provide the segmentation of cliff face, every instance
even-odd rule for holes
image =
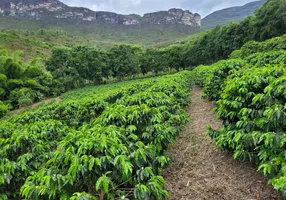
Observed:
[[[194,14],[187,10],[185,11],[181,9],[177,9],[173,8],[168,11],[163,11],[152,13],[145,14],[143,18],[151,23],[156,24],[180,24],[192,26],[200,26],[201,24],[201,17],[200,15],[196,13]]]
[[[138,15],[120,15],[115,13],[109,12],[96,12],[86,8],[70,7],[57,0],[0,0],[0,15],[14,17],[22,19],[37,20],[55,20],[58,22],[66,22],[79,23],[85,21],[93,21],[97,20],[104,23],[126,25],[126,26],[135,25],[139,25],[143,23],[154,24],[181,24],[189,26],[193,26],[197,27],[201,25],[201,18],[199,14],[194,14],[189,11],[184,11],[180,9],[171,9],[168,11],[164,11],[146,14],[142,17]]]

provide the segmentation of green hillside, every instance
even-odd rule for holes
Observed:
[[[9,52],[13,53],[16,51],[18,51],[19,56],[23,58],[25,60],[30,60],[34,58],[35,57],[46,58],[51,54],[51,50],[54,44],[50,44],[36,40],[32,40],[22,37],[19,35],[15,33],[10,33],[6,31],[2,30],[0,33],[0,49],[4,49],[9,51]]]
[[[202,28],[205,29],[209,29],[214,27],[217,25],[226,25],[230,23],[231,22],[238,22],[242,20],[246,17],[254,14],[255,10],[262,6],[266,1],[267,0],[258,0],[260,1],[255,1],[242,6],[233,7],[220,10],[214,12],[202,19]]]
[[[137,44],[144,46],[151,46],[162,43],[171,43],[179,40],[191,34],[199,32],[201,28],[197,28],[178,24],[158,25],[143,24],[140,26],[125,26],[114,24],[106,24],[99,22],[81,23],[83,24],[78,25],[67,23],[65,24],[49,23],[41,21],[31,20],[22,20],[16,19],[9,17],[0,17],[0,26],[8,30],[30,30],[35,31],[41,29],[63,30],[71,35],[76,37],[80,37],[84,38],[89,41],[93,44],[104,48],[109,47],[116,43],[120,43]]]
[[[80,45],[88,45],[92,47],[99,47],[103,49],[110,48],[117,43],[107,42],[102,42],[90,39],[83,37],[72,36],[61,30],[45,29],[37,29],[33,30],[29,29],[14,29],[10,30],[1,28],[0,33],[1,37],[0,38],[0,49],[5,49],[12,53],[18,51],[19,56],[25,61],[33,59],[35,57],[39,57],[45,60],[49,58],[51,54],[53,48],[62,46],[67,47],[72,47]]]

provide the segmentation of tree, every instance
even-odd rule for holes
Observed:
[[[117,45],[113,46],[110,50],[110,64],[113,74],[113,76],[122,79],[127,76],[138,74],[140,71],[140,66],[138,56],[142,50],[141,48],[137,46],[125,45],[121,44],[123,45]]]

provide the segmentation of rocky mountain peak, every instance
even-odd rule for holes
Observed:
[[[155,24],[181,24],[189,26],[193,26],[197,27],[201,26],[201,19],[200,15],[196,13],[194,14],[187,10],[173,8],[167,11],[163,11],[152,13],[146,14],[142,17],[138,15],[122,15],[110,12],[96,12],[86,8],[70,7],[61,2],[57,0],[0,0],[0,15],[32,20],[52,20],[58,23],[68,22],[69,23],[80,23],[84,21],[94,21],[96,20],[104,23],[126,25],[126,26],[135,25],[139,25],[144,23]]]

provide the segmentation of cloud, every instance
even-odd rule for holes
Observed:
[[[254,0],[239,0],[241,1],[233,0],[83,0],[85,1],[79,0],[61,0],[68,5],[73,6],[87,7],[93,10],[98,11],[107,11],[114,12],[122,14],[133,14],[133,13],[142,15],[146,13],[159,11],[162,10],[168,10],[171,8],[176,8],[187,9],[194,13],[196,12],[204,16],[213,12],[217,10],[229,7],[243,5]]]
[[[205,16],[215,11],[225,8],[236,6],[241,6],[247,3],[254,1],[255,0],[239,0],[241,1],[233,0],[183,0],[182,3],[182,7],[189,9],[194,12],[196,12],[202,15],[203,16]]]

